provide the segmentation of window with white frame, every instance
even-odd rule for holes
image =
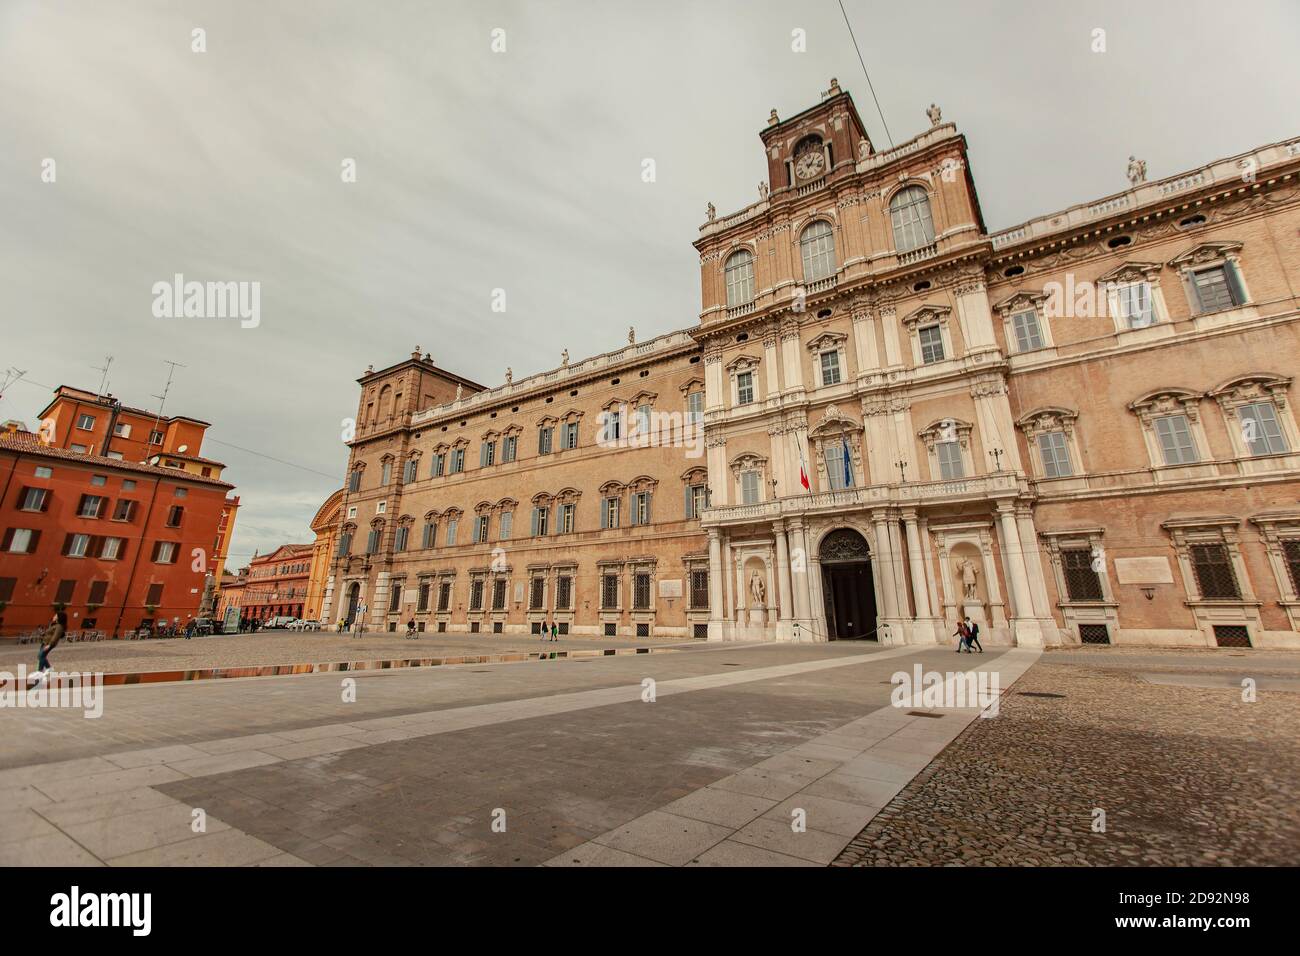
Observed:
[[[839,384],[841,380],[840,358],[838,350],[822,351],[819,356],[820,364],[821,382],[823,386]]]
[[[450,546],[456,544],[456,539],[458,520],[453,517],[447,521],[445,540],[446,545]]]
[[[694,424],[703,423],[704,407],[704,392],[697,390],[688,393],[686,397],[686,406],[687,422]]]
[[[738,374],[736,378],[737,384],[737,405],[746,405],[751,404],[754,400],[754,394],[753,373],[746,371]]]
[[[576,422],[567,422],[562,427],[562,448],[567,449],[573,449],[578,447],[579,437],[579,424]]]
[[[823,220],[816,220],[801,231],[800,246],[803,265],[803,277],[806,283],[831,276],[836,271],[833,233],[831,225]]]
[[[929,199],[925,189],[919,186],[910,186],[898,191],[891,199],[889,205],[896,253],[905,253],[934,242],[935,236]]]
[[[1151,283],[1144,280],[1121,284],[1115,287],[1112,296],[1112,305],[1122,326],[1130,329],[1145,328],[1157,322]]]
[[[1162,455],[1163,462],[1167,465],[1191,464],[1200,461],[1187,416],[1183,414],[1174,414],[1155,417],[1152,422]]]
[[[604,497],[602,504],[602,517],[601,528],[615,528],[619,527],[619,514],[620,498],[615,496]]]
[[[1267,373],[1256,373],[1232,380],[1209,393],[1221,406],[1235,455],[1239,457],[1256,457],[1289,453],[1300,444],[1300,439],[1287,395],[1292,378]]]
[[[560,533],[567,534],[572,533],[575,529],[576,504],[572,503],[566,503],[561,506],[559,514]]]
[[[956,479],[964,477],[964,467],[960,443],[955,441],[938,441],[935,446],[940,478],[944,480]]]
[[[1038,449],[1042,465],[1043,476],[1047,478],[1070,477],[1073,473],[1066,433],[1059,431],[1047,431],[1039,434],[1037,438]]]
[[[847,451],[843,440],[826,442],[824,450],[826,473],[831,490],[841,490],[853,486],[852,457]]]
[[[727,305],[732,308],[752,302],[754,298],[754,261],[752,253],[747,250],[738,250],[728,257],[724,268],[726,285]]]
[[[650,523],[651,492],[647,491],[633,493],[631,500],[631,518],[633,526],[645,525]]]
[[[1286,453],[1289,449],[1278,419],[1273,402],[1251,402],[1237,407],[1237,413],[1242,429],[1243,442],[1251,455],[1264,455]]]
[[[918,336],[920,347],[922,364],[931,364],[942,361],[945,357],[941,326],[936,324],[918,328]]]
[[[505,435],[502,440],[502,450],[501,459],[503,463],[515,461],[517,453],[517,436],[513,435]]]
[[[1242,273],[1240,257],[1242,242],[1220,241],[1205,243],[1173,259],[1169,264],[1178,269],[1182,276],[1193,315],[1210,314],[1247,305],[1250,299]]]
[[[1011,317],[1011,324],[1015,340],[1017,352],[1027,352],[1042,348],[1044,344],[1041,326],[1037,309],[1030,308],[1015,312]]]
[[[762,500],[762,483],[761,472],[749,470],[740,474],[742,504],[756,504]]]

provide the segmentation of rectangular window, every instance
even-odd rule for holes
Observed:
[[[825,447],[825,463],[830,486],[832,490],[841,490],[853,486],[852,464],[851,459],[846,460],[844,445],[842,441],[833,441]]]
[[[1072,476],[1072,468],[1065,433],[1057,431],[1041,433],[1038,437],[1038,444],[1043,466],[1043,470],[1045,478],[1058,478]]]
[[[107,476],[103,475],[92,475],[89,483],[93,486],[101,487],[107,485]]]
[[[1192,282],[1200,313],[1207,313],[1227,309],[1242,304],[1234,294],[1234,290],[1227,274],[1227,268],[1224,264],[1192,273]]]
[[[1103,601],[1103,593],[1099,575],[1093,568],[1093,556],[1090,548],[1071,548],[1061,550],[1062,569],[1068,596],[1071,601]]]
[[[746,405],[752,403],[754,399],[753,380],[753,374],[750,372],[742,372],[737,377],[737,405]]]
[[[687,518],[692,519],[700,517],[701,512],[707,505],[706,494],[707,486],[703,484],[689,485],[687,491]]]
[[[578,429],[579,427],[577,422],[566,423],[563,427],[563,448],[568,449],[573,449],[578,447]]]
[[[464,471],[464,448],[454,448],[451,453],[450,474],[456,474]]]
[[[511,462],[516,459],[517,449],[517,437],[513,435],[508,435],[503,438],[502,445],[502,462]]]
[[[155,608],[160,606],[162,599],[164,587],[161,583],[150,584],[148,589],[145,602],[146,606]]]
[[[75,443],[70,445],[70,450],[75,453],[80,454],[86,454],[88,450],[87,446]]]
[[[470,605],[470,610],[475,611],[481,611],[483,608],[484,586],[484,581],[482,577],[477,577],[471,580]]]
[[[0,546],[0,551],[12,553],[22,553],[26,554],[35,553],[41,532],[29,529],[14,528],[6,531],[3,546]]]
[[[423,524],[421,544],[423,548],[427,549],[435,547],[436,543],[436,523],[427,521]]]
[[[945,356],[941,328],[937,325],[920,328],[918,332],[922,364],[932,364],[943,360]]]
[[[1222,543],[1190,545],[1190,558],[1201,596],[1206,599],[1240,599],[1240,593],[1233,570],[1230,556],[1227,546]]]
[[[503,578],[498,578],[493,580],[492,598],[492,610],[497,611],[505,609],[507,588],[507,580]]]
[[[841,380],[840,364],[838,351],[828,351],[820,354],[820,361],[822,381],[823,386],[838,384]]]
[[[634,598],[633,607],[637,610],[648,610],[650,606],[651,582],[651,574],[642,572],[634,575]]]
[[[444,612],[449,610],[452,583],[445,581],[440,583],[439,587],[438,610]]]
[[[68,557],[73,557],[78,558],[86,556],[90,545],[90,536],[86,534],[75,533],[67,535],[65,540],[64,555]]]
[[[1164,464],[1173,465],[1196,463],[1199,459],[1186,415],[1171,415],[1154,418],[1154,426],[1161,448]]]
[[[1148,327],[1155,323],[1155,312],[1149,283],[1144,281],[1120,286],[1115,292],[1116,308],[1126,327],[1131,329]]]
[[[133,491],[136,487],[136,483],[134,480],[124,479],[121,484],[121,489],[124,491]]]
[[[129,522],[133,520],[137,503],[136,501],[128,499],[119,499],[116,503],[113,514],[112,520],[118,521]]]
[[[964,477],[964,466],[959,442],[954,441],[936,443],[936,451],[940,473],[940,478],[944,480],[957,479]]]
[[[1300,539],[1290,539],[1282,542],[1283,546],[1283,556],[1291,581],[1293,591],[1300,594]]]
[[[397,552],[403,552],[407,550],[409,535],[409,527],[403,525],[396,528],[394,543],[394,550]]]
[[[24,511],[43,512],[47,510],[49,499],[49,489],[26,487],[21,490],[19,497],[19,509]]]
[[[37,478],[48,478],[52,477],[52,469],[44,466],[37,466],[34,470],[34,476]]]
[[[444,475],[445,465],[445,455],[441,453],[432,455],[431,474],[432,477],[438,477]]]
[[[543,455],[550,454],[552,450],[553,428],[549,427],[540,427],[538,433],[538,454]]]
[[[183,518],[184,510],[182,506],[176,505],[169,508],[166,524],[169,527],[176,528],[180,526]]]
[[[77,428],[83,430],[93,430],[96,420],[94,416],[87,414],[80,414],[77,420]]]
[[[619,527],[619,509],[620,499],[616,497],[604,498],[602,504],[602,528],[615,528]]]
[[[66,606],[72,602],[75,591],[76,583],[76,579],[65,579],[60,581],[57,587],[55,595],[55,603]]]
[[[1252,455],[1280,454],[1289,451],[1288,444],[1281,430],[1274,405],[1270,402],[1257,402],[1238,406],[1237,414],[1242,430],[1243,443]]]
[[[557,610],[567,610],[571,608],[572,602],[572,577],[568,575],[562,575],[557,578],[556,587],[556,603],[555,605]]]
[[[0,602],[7,603],[12,600],[13,594],[17,583],[17,579],[12,577],[0,577]]]
[[[448,546],[456,544],[456,536],[458,519],[448,519],[445,541]]]
[[[704,392],[700,391],[693,391],[686,396],[687,406],[687,420],[689,423],[696,424],[703,422],[704,409]]]
[[[604,412],[603,419],[603,439],[605,443],[617,442],[622,436],[623,430],[623,424],[621,412],[615,409],[609,409]]]
[[[114,435],[120,437],[129,438],[131,433],[131,424],[119,422],[114,427]]]
[[[383,486],[387,486],[391,480],[392,464],[389,460],[382,463],[380,485]]]
[[[745,471],[741,475],[742,504],[755,504],[761,502],[761,477],[759,472],[753,471]]]
[[[617,609],[619,594],[619,576],[615,574],[603,574],[602,579],[601,604],[602,609]]]
[[[338,550],[338,556],[345,556],[351,554],[351,545],[353,536],[352,532],[345,532],[340,535]]]
[[[650,492],[640,492],[632,495],[632,525],[638,526],[650,524]]]
[[[355,492],[359,490],[362,473],[360,469],[354,469],[349,476],[349,492]]]
[[[481,448],[480,463],[480,467],[487,467],[496,464],[496,443],[492,441],[482,442]]]
[[[544,601],[545,579],[541,577],[533,577],[530,583],[530,599],[529,604],[530,610],[538,610],[544,608]]]
[[[85,518],[99,518],[105,507],[107,499],[101,496],[91,495],[82,495],[80,501],[78,509],[78,517]]]
[[[92,581],[87,602],[91,606],[98,606],[104,603],[108,586],[108,581]]]
[[[690,572],[690,607],[695,608],[705,608],[709,606],[709,573],[707,568],[693,568]]]
[[[473,543],[482,543],[488,540],[490,517],[489,515],[478,515],[476,521],[473,538]]]
[[[164,438],[164,434],[160,431],[151,431],[148,443],[162,445]]]
[[[513,518],[513,511],[507,511],[500,515],[498,526],[499,540],[507,540],[511,537]]]
[[[119,560],[122,556],[125,539],[116,537],[105,537],[102,542],[99,555],[100,558],[106,560]]]
[[[404,584],[404,579],[395,579],[390,582],[389,603],[388,609],[391,614],[400,611],[402,591]]]
[[[163,564],[168,564],[175,563],[178,549],[176,543],[168,541],[159,541],[155,543],[152,560],[156,563]]]
[[[1025,352],[1043,348],[1043,343],[1039,318],[1037,311],[1032,309],[1012,314],[1012,325],[1016,340],[1016,348],[1018,352]]]
[[[417,612],[423,613],[428,611],[431,585],[429,580],[425,579],[420,579],[418,583],[417,598]]]
[[[569,503],[561,506],[560,513],[560,533],[568,534],[574,532],[576,505]]]
[[[417,480],[418,474],[418,459],[412,458],[407,461],[404,466],[403,477],[403,484],[411,483]]]
[[[548,535],[549,507],[541,506],[533,508],[532,523],[532,533],[534,537]]]
[[[368,532],[366,554],[375,554],[379,549],[380,545],[381,531],[378,529],[373,529]]]

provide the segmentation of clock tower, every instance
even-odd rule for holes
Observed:
[[[839,87],[837,80],[832,79],[830,89],[824,93],[821,103],[785,120],[781,120],[773,109],[767,128],[760,135],[768,154],[770,188],[773,194],[821,182],[843,170],[852,170],[858,161],[872,154],[873,149],[850,95]]]

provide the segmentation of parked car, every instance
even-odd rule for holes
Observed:
[[[292,616],[276,616],[264,621],[261,625],[263,629],[283,629],[288,628],[299,619]]]
[[[301,619],[293,621],[285,627],[289,630],[298,630],[307,631],[320,630],[322,626],[322,622],[318,620]]]

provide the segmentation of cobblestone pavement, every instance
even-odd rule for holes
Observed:
[[[1266,674],[1300,675],[1300,654],[1282,652],[1160,651],[1149,649],[1087,649],[1047,653],[1004,698],[997,719],[977,720],[853,839],[833,865],[1293,865],[1300,856],[1300,812],[1295,804],[1300,775],[1300,693],[1270,690]],[[1197,678],[1217,674],[1234,678],[1233,685],[1215,688],[1148,683],[1138,669]],[[1243,703],[1240,677],[1260,676],[1257,702]],[[1093,832],[1094,810],[1105,810],[1105,833]]]
[[[51,656],[55,669],[107,673],[184,670],[266,664],[308,663],[527,652],[580,649],[686,645],[699,646],[683,639],[641,639],[590,637],[571,637],[552,642],[524,635],[452,635],[427,632],[415,640],[397,634],[369,632],[361,639],[332,632],[293,632],[278,630],[247,634],[218,635],[192,638],[60,644]],[[18,645],[6,640],[0,647],[0,669],[14,670],[19,663],[35,667],[36,644]]]

